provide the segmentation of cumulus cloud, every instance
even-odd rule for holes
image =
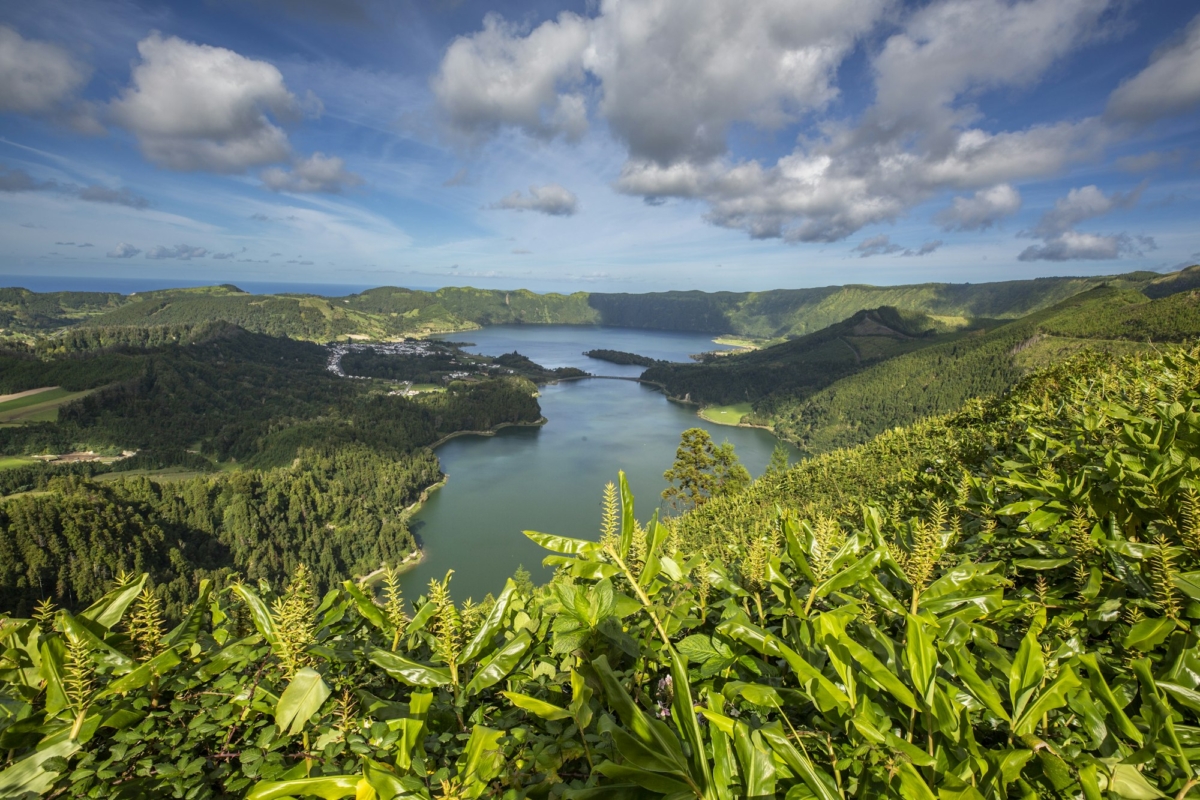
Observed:
[[[1008,184],[999,185],[978,191],[969,197],[959,196],[954,198],[952,205],[935,215],[934,220],[944,231],[970,231],[987,229],[1004,218],[1016,213],[1021,208],[1021,197],[1018,191]]]
[[[914,250],[910,248],[905,250],[901,255],[905,257],[922,257],[931,254],[940,248],[945,243],[941,240],[932,240],[923,243],[918,249]]]
[[[318,192],[339,193],[345,188],[362,184],[364,180],[359,176],[346,170],[344,160],[339,157],[327,157],[323,153],[317,152],[308,158],[298,160],[288,169],[272,167],[264,171],[261,176],[264,185],[271,190],[279,192],[313,193]]]
[[[104,128],[95,120],[93,107],[79,99],[78,94],[90,79],[91,68],[79,61],[63,48],[48,42],[25,39],[11,27],[0,24],[0,113],[17,113],[45,117],[70,126],[83,133],[101,133]]]
[[[856,246],[852,251],[859,253],[860,257],[864,258],[878,255],[891,254],[905,250],[902,246],[891,242],[889,234],[880,234],[865,239]]]
[[[301,105],[286,86],[279,70],[267,62],[252,60],[227,49],[198,44],[154,33],[137,44],[141,60],[132,71],[132,84],[111,105],[112,118],[136,135],[143,153],[151,161],[166,168],[185,171],[204,170],[222,173],[240,173],[251,167],[289,160],[291,153],[286,133],[274,122],[295,119],[301,115]]]
[[[1106,196],[1095,184],[1070,190],[1066,196],[1057,200],[1053,208],[1045,212],[1035,227],[1021,235],[1042,239],[1044,244],[1027,246],[1017,257],[1022,261],[1110,260],[1129,255],[1139,255],[1158,248],[1153,238],[1148,236],[1130,236],[1124,233],[1105,235],[1076,231],[1075,226],[1082,222],[1102,216],[1116,210],[1131,207],[1137,203],[1146,184],[1142,184],[1129,192],[1115,192]]]
[[[1048,238],[1064,232],[1084,221],[1107,214],[1114,210],[1129,208],[1136,204],[1145,188],[1145,183],[1128,192],[1116,192],[1106,196],[1095,184],[1070,190],[1066,196],[1057,200],[1053,209],[1045,212],[1037,225],[1028,235],[1038,238]]]
[[[589,42],[588,22],[576,15],[565,11],[556,18],[527,33],[495,14],[486,15],[482,32],[457,38],[448,48],[431,85],[440,110],[453,134],[475,144],[505,126],[515,127],[544,140],[560,135],[577,140],[587,129],[586,105],[582,94],[561,89],[578,84],[583,80],[582,59]]]
[[[475,142],[508,125],[540,138],[581,136],[588,123],[588,77],[600,85],[596,105],[613,132],[627,143],[633,156],[667,164],[682,158],[712,158],[724,152],[727,131],[734,122],[747,120],[766,128],[780,127],[808,110],[823,107],[838,94],[832,79],[839,63],[888,6],[886,0],[807,0],[800,9],[794,0],[762,0],[749,6],[736,0],[650,0],[638,3],[604,0],[594,18],[567,13],[528,31],[492,15],[486,18],[482,32],[457,39],[447,51],[432,85],[441,111],[453,131]]]
[[[1158,53],[1147,67],[1133,77],[1123,82],[1111,95],[1106,110],[1106,115],[1114,119],[1143,123],[1186,112],[1200,104],[1200,16],[1196,16],[1188,27],[1182,41]]]
[[[513,192],[490,206],[489,208],[522,211],[533,211],[554,216],[571,216],[577,212],[577,196],[561,185],[552,183],[542,186],[531,186],[527,196],[518,191]]]
[[[179,244],[172,247],[166,247],[161,245],[155,246],[146,252],[145,258],[156,260],[169,259],[190,260],[194,258],[201,258],[207,256],[207,249],[200,247],[195,247],[183,244]]]
[[[1148,236],[1131,237],[1125,234],[1100,235],[1069,230],[1048,239],[1041,245],[1030,245],[1017,256],[1020,261],[1112,260],[1129,255],[1142,255],[1144,251],[1157,249],[1157,245],[1153,238]]]
[[[108,258],[132,258],[143,251],[128,243],[122,242],[115,246],[112,250],[107,253]]]

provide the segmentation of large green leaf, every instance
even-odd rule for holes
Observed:
[[[98,694],[96,699],[121,694],[126,694],[146,686],[153,680],[165,674],[180,664],[181,660],[176,650],[171,648],[152,659],[140,665],[130,672],[112,681]]]
[[[134,667],[134,660],[117,650],[93,633],[87,626],[83,624],[66,610],[60,610],[57,614],[58,626],[67,634],[81,640],[87,644],[91,656],[97,663],[105,666],[118,673],[125,673]]]
[[[500,629],[504,618],[516,592],[516,587],[511,578],[506,581],[504,589],[493,605],[488,615],[480,625],[475,634],[463,650],[459,658],[461,663],[468,663],[480,656]]]
[[[209,579],[201,579],[199,586],[198,597],[179,625],[167,634],[164,641],[168,647],[183,647],[190,646],[198,638],[207,607],[212,585]]]
[[[800,684],[810,696],[819,709],[827,713],[835,710],[843,714],[850,709],[850,700],[847,695],[807,661],[773,635],[747,622],[743,616],[736,616],[720,623],[717,628],[718,632],[731,639],[745,643],[763,654],[785,659]]]
[[[105,595],[79,614],[79,617],[95,623],[107,630],[111,630],[123,617],[128,608],[142,591],[148,578],[148,574],[144,572],[137,581],[122,588],[115,589]]]
[[[838,642],[843,645],[854,659],[872,679],[901,703],[912,708],[918,708],[918,703],[910,688],[891,670],[872,653],[843,631],[838,638]]]
[[[1111,718],[1116,724],[1119,731],[1125,736],[1140,746],[1143,742],[1143,734],[1133,723],[1124,711],[1124,703],[1119,701],[1104,678],[1095,655],[1091,653],[1079,655],[1078,660],[1087,667],[1091,689],[1093,694],[1107,709]]]
[[[535,698],[519,693],[506,691],[501,693],[515,706],[547,720],[563,720],[572,718],[572,714],[565,709]]]
[[[927,705],[931,704],[933,686],[938,663],[937,654],[924,621],[914,615],[908,614],[906,622],[906,645],[905,652],[910,672],[918,695],[924,699]]]
[[[235,584],[233,590],[244,602],[258,631],[265,641],[273,647],[277,647],[279,640],[274,620],[266,604],[254,590],[244,584]]]
[[[590,556],[599,552],[601,548],[599,542],[576,539],[531,531],[525,530],[524,534],[538,545],[553,552],[568,555]]]
[[[1040,687],[1045,671],[1044,661],[1041,646],[1037,638],[1037,630],[1032,626],[1023,638],[1013,662],[1012,671],[1009,680],[1009,691],[1013,717],[1017,719],[1021,716],[1023,710],[1035,691]]]
[[[771,746],[777,756],[787,765],[790,770],[801,778],[811,794],[819,800],[842,800],[831,777],[814,765],[807,755],[797,750],[776,721],[759,729],[761,735]]]
[[[1020,735],[1033,733],[1044,715],[1050,711],[1066,705],[1067,695],[1079,688],[1082,684],[1072,669],[1068,666],[1063,668],[1056,679],[1040,691],[1036,698],[1013,724],[1014,733]]]
[[[330,690],[319,673],[308,667],[299,670],[279,698],[275,714],[275,721],[280,730],[294,736],[301,732],[311,716],[319,710],[330,694]]]
[[[1134,625],[1122,642],[1122,646],[1128,650],[1150,651],[1163,641],[1176,627],[1174,620],[1167,618],[1148,618],[1139,621]]]
[[[668,769],[682,775],[687,774],[688,766],[678,739],[665,724],[648,716],[632,699],[614,673],[605,655],[591,662],[603,687],[610,706],[615,710],[629,735],[661,760],[664,770]]]
[[[634,515],[634,496],[629,488],[626,476],[624,471],[620,471],[618,476],[621,513],[621,527],[619,541],[619,554],[622,560],[627,559],[632,545],[636,526],[636,521]]]
[[[1004,707],[999,693],[993,685],[979,676],[975,666],[973,654],[964,647],[948,647],[945,651],[949,656],[955,668],[955,672],[968,691],[991,712],[998,717],[1006,721],[1011,721],[1008,711]]]
[[[738,722],[735,728],[734,743],[742,780],[742,789],[745,797],[752,798],[774,797],[776,792],[776,771],[771,749],[763,741],[758,731],[753,731],[744,723]]]
[[[45,710],[48,715],[53,716],[68,708],[70,704],[65,690],[64,669],[66,658],[65,644],[60,636],[55,635],[43,638],[40,645],[41,665],[39,672],[42,679],[45,683]]]
[[[595,771],[613,780],[627,781],[657,794],[669,796],[694,796],[692,789],[688,784],[679,778],[629,765],[620,765],[610,761],[606,761],[596,766]],[[594,797],[604,797],[608,794],[601,794]]]
[[[514,669],[529,649],[532,643],[531,637],[527,631],[523,631],[512,640],[499,649],[477,670],[466,688],[468,695],[474,694],[500,681]]]
[[[59,772],[47,769],[44,765],[48,760],[68,758],[80,749],[81,745],[78,741],[69,738],[64,734],[59,734],[57,741],[47,744],[0,772],[0,798],[20,798],[41,796],[46,793],[59,777]]]
[[[472,731],[459,763],[459,778],[462,782],[464,789],[462,797],[469,799],[479,797],[487,790],[489,782],[501,774],[506,759],[499,743],[504,735],[503,731],[491,729],[481,725],[475,725]]]
[[[415,757],[424,752],[424,738],[422,734],[426,723],[426,717],[432,702],[433,692],[413,692],[410,697],[406,716],[397,722],[400,734],[396,744],[396,766],[403,773],[410,771]]]
[[[361,616],[378,629],[386,632],[389,628],[382,609],[351,580],[343,581],[344,589],[354,602]]]
[[[815,597],[824,597],[834,591],[858,584],[874,573],[879,564],[883,554],[882,550],[876,549],[850,566],[834,575],[816,587],[813,592]]]
[[[277,800],[281,798],[317,797],[323,800],[339,800],[343,798],[356,796],[360,783],[365,784],[365,780],[360,775],[341,775],[278,781],[265,781],[257,783],[245,796],[245,800]]]
[[[691,778],[696,785],[705,793],[712,780],[709,762],[706,753],[705,741],[697,717],[693,695],[685,661],[674,648],[668,647],[673,687],[672,716],[690,750]]]
[[[410,686],[426,688],[436,688],[450,683],[451,677],[449,669],[426,665],[376,647],[368,655],[370,661],[381,668],[390,676]]]

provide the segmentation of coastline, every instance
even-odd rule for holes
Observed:
[[[430,450],[434,450],[446,442],[457,437],[467,435],[474,435],[490,437],[495,435],[499,430],[509,427],[539,427],[548,423],[548,419],[542,415],[537,421],[531,422],[523,422],[501,423],[487,430],[475,431],[458,431],[448,434],[435,442],[427,446]],[[435,484],[436,487],[441,484]]]

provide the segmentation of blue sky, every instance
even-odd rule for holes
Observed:
[[[1200,9],[1194,1],[1152,0],[664,0],[500,3],[469,0],[213,0],[179,3],[34,1],[0,6],[0,275],[360,285],[526,287],[539,291],[745,290],[851,283],[963,282],[1173,268],[1200,260]]]

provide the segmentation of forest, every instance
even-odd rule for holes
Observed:
[[[1125,358],[1090,350],[1021,379],[1007,395],[972,400],[950,414],[889,431],[865,444],[776,469],[743,489],[715,496],[676,517],[641,517],[622,475],[603,492],[595,541],[528,531],[559,571],[552,583],[536,588],[521,574],[480,604],[456,604],[449,596],[452,575],[433,581],[420,597],[403,598],[388,574],[377,597],[352,580],[327,588],[307,563],[278,582],[193,578],[194,601],[168,625],[168,589],[141,572],[116,573],[91,605],[43,603],[30,616],[5,619],[0,687],[0,792],[7,796],[327,798],[629,797],[1004,798],[1186,798],[1200,781],[1200,647],[1191,628],[1200,616],[1200,491],[1193,466],[1200,455],[1200,350],[1171,347]]]
[[[620,365],[631,365],[649,367],[669,363],[664,361],[633,353],[608,349],[592,349],[582,353],[587,357]]]

